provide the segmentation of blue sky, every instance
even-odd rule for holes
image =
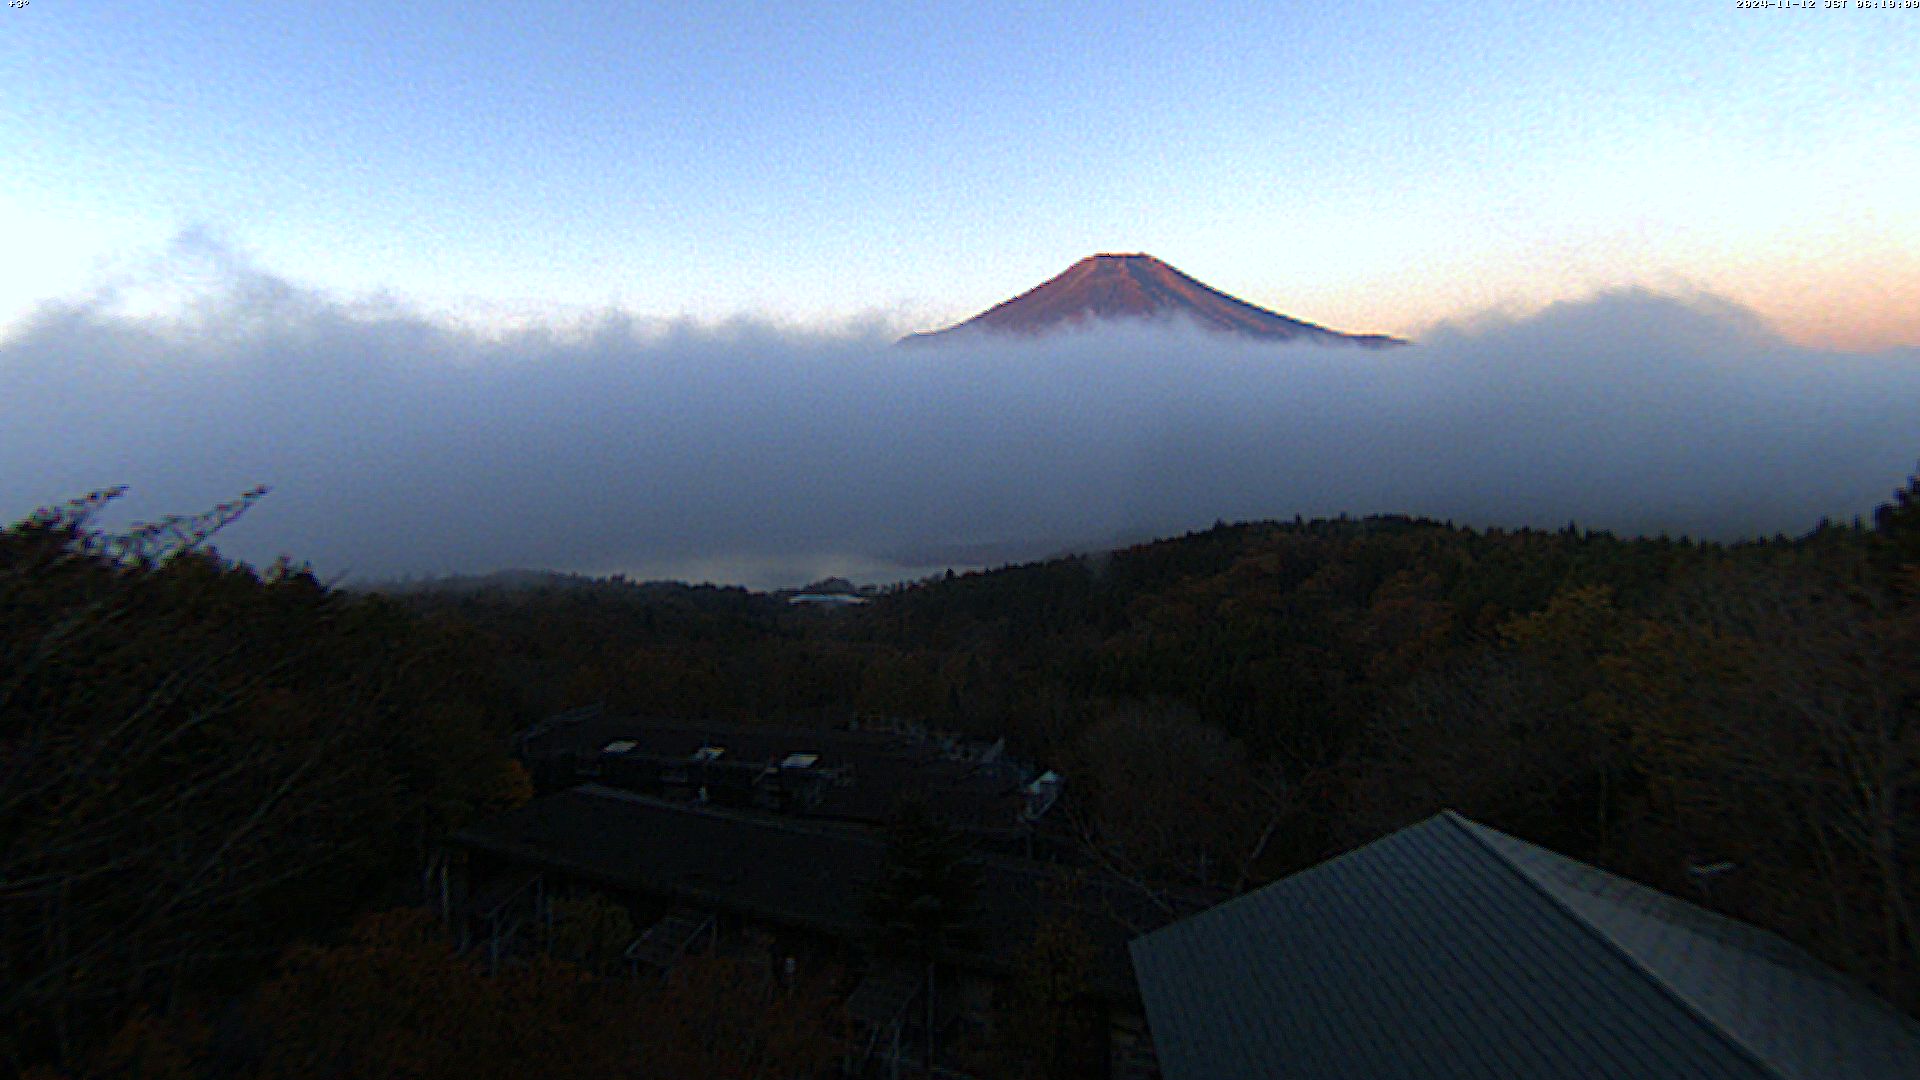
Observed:
[[[1712,292],[1749,306],[1793,337],[1859,348],[1920,342],[1920,11],[1742,11],[1730,0],[1646,4],[888,4],[118,3],[35,0],[0,12],[1,231],[12,249],[0,272],[0,321],[162,251],[183,230],[213,236],[273,274],[348,297],[383,293],[432,311],[479,314],[618,306],[643,315],[756,316],[803,324],[874,316],[905,329],[967,315],[1098,250],[1146,250],[1251,301],[1347,329],[1408,333],[1489,307],[1521,310],[1623,284]]]

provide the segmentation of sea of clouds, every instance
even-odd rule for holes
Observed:
[[[1565,525],[1724,539],[1810,529],[1820,517],[1869,514],[1920,460],[1920,348],[1859,355],[1791,345],[1747,311],[1715,298],[1616,289],[1521,316],[1465,319],[1395,350],[1254,345],[1173,326],[1072,333],[1036,342],[895,347],[885,321],[803,330],[745,318],[723,324],[640,320],[617,312],[481,327],[430,315],[394,299],[343,299],[296,285],[191,237],[140,273],[37,308],[0,334],[0,519],[115,483],[133,488],[107,524],[206,508],[260,482],[274,493],[219,539],[222,552],[259,563],[284,552],[348,581],[531,567],[779,586],[834,572],[878,581],[1186,531],[1219,520],[1405,512],[1479,526]]]

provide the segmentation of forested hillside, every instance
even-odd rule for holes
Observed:
[[[1783,932],[1912,1009],[1920,999],[1920,877],[1909,854],[1920,832],[1920,664],[1920,507],[1910,484],[1874,520],[1729,546],[1563,530],[1480,531],[1403,518],[1228,525],[1122,551],[928,580],[850,610],[799,610],[734,590],[603,584],[408,597],[407,603],[489,640],[542,710],[593,702],[640,713],[735,719],[904,715],[941,728],[1007,737],[1022,754],[1068,773],[1083,838],[1116,871],[1144,879],[1245,887],[1294,870],[1445,808]],[[1733,863],[1708,878],[1687,868]]]
[[[346,593],[285,562],[260,572],[224,562],[187,529],[174,544],[118,544],[89,525],[107,494],[49,510],[0,534],[0,1068],[52,1075],[335,1075],[348,1060],[423,1077],[446,1067],[408,1026],[458,1025],[523,1045],[554,1037],[579,1060],[559,1074],[611,1075],[579,1040],[595,1011],[570,1005],[589,969],[559,961],[484,984],[405,916],[371,914],[419,902],[423,861],[447,829],[528,797],[527,779],[506,753],[514,730],[553,710],[593,702],[642,714],[792,723],[881,715],[1007,738],[1019,753],[1069,776],[1067,819],[1094,866],[1142,885],[1254,886],[1444,808],[1782,932],[1913,1012],[1920,1004],[1920,664],[1920,480],[1864,523],[1734,546],[1617,538],[1579,530],[1502,532],[1402,518],[1228,525],[1131,549],[896,586],[865,606],[819,610],[736,589],[581,580],[380,595]],[[714,1044],[713,1053],[817,1054],[788,1017]],[[654,1001],[668,1021],[725,989],[724,971]],[[526,1002],[554,1002],[552,1027],[514,1034]],[[415,1016],[396,1003],[410,984],[432,1002]],[[723,1067],[695,1055],[684,1074]]]
[[[527,797],[527,779],[501,745],[515,718],[474,641],[426,624],[381,598],[346,597],[284,563],[259,574],[197,549],[192,530],[113,538],[86,528],[109,493],[77,501],[0,532],[0,1018],[0,1061],[75,1061],[102,1044],[135,1008],[208,1003],[265,975],[288,942],[331,933],[369,907],[418,898],[417,871],[430,847],[448,826]]]

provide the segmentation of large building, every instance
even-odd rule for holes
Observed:
[[[436,871],[435,893],[466,946],[506,962],[547,935],[559,901],[594,893],[625,907],[637,932],[625,955],[634,976],[669,970],[688,952],[714,950],[759,963],[775,978],[829,969],[847,972],[846,1009],[857,1030],[845,1064],[854,1075],[895,1075],[918,1059],[929,1041],[942,1050],[984,1041],[1027,952],[1045,928],[1071,924],[1095,950],[1081,1006],[1098,1043],[1085,1049],[1097,1075],[1139,1079],[1155,1075],[1128,940],[1210,900],[1157,896],[1029,855],[1036,830],[1062,789],[1061,779],[1007,759],[1001,743],[963,740],[900,724],[836,730],[642,720],[586,710],[546,720],[522,735],[518,747],[544,792],[520,808],[459,831]],[[885,955],[864,906],[887,853],[882,827],[908,794],[969,841],[979,900],[964,940],[944,949],[930,1000],[922,974]]]
[[[877,826],[884,824],[902,795],[910,793],[947,822],[991,849],[1025,853],[1062,788],[1062,778],[1010,759],[1001,740],[971,740],[907,724],[867,725],[852,730],[641,719],[590,709],[553,716],[520,735],[517,748],[542,792],[588,781],[669,799],[687,799],[805,818]]]
[[[863,976],[850,989],[849,1010],[865,1032],[852,1054],[855,1069],[923,1044],[926,1035],[919,978],[871,954],[874,933],[862,905],[882,866],[884,842],[870,829],[644,795],[589,783],[540,797],[513,811],[462,830],[453,839],[462,857],[445,863],[441,885],[447,915],[472,945],[500,955],[528,942],[552,913],[554,900],[592,891],[626,906],[641,932],[627,953],[636,973],[667,969],[688,949],[719,948],[766,963],[769,972],[804,972],[831,965]],[[944,1047],[984,1034],[994,1015],[997,996],[1044,924],[1067,917],[1086,932],[1097,950],[1086,1001],[1108,1031],[1107,1067],[1120,1076],[1145,1076],[1144,1019],[1126,950],[1129,938],[1169,917],[1136,892],[1077,883],[1058,867],[1013,857],[977,855],[979,904],[969,940],[942,955],[935,1040]]]
[[[1337,1077],[1346,1080],[1657,1080],[1913,1080],[1920,1075],[1920,1025],[1782,939],[1446,812],[1328,862],[1143,936],[1131,948],[1159,1062],[1167,1080]]]
[[[467,943],[501,960],[536,942],[558,899],[594,892],[627,908],[637,932],[625,955],[633,975],[670,970],[689,951],[714,950],[763,963],[770,976],[833,968],[849,975],[841,990],[856,1031],[844,1063],[851,1076],[911,1073],[926,1045],[950,1049],[984,1038],[1040,928],[1070,923],[1086,934],[1095,954],[1084,997],[1089,1075],[1176,1080],[1337,1077],[1346,1080],[1508,1079],[1913,1080],[1920,1077],[1920,1026],[1780,938],[1447,813],[1233,900],[1149,892],[1063,861],[1029,858],[1063,788],[1060,778],[1008,759],[1001,743],[962,740],[903,725],[834,730],[636,720],[587,709],[535,725],[519,743],[544,792],[525,806],[458,832],[435,882],[444,909]],[[908,792],[968,837],[978,873],[979,908],[966,941],[945,948],[933,986],[878,948],[863,902],[881,873],[886,847],[880,827]]]

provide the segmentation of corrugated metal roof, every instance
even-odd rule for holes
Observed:
[[[1442,1078],[1688,1078],[1909,1080],[1920,1075],[1920,1027],[1776,936],[1726,919],[1445,812],[1327,863],[1135,940],[1131,949],[1158,1055],[1168,1080],[1245,1077]]]
[[[1838,1077],[1913,1079],[1920,1076],[1920,1027],[1866,990],[1779,937],[1456,816],[1457,823],[1472,832],[1577,917],[1596,930],[1693,1009],[1789,1080],[1822,1080]]]

